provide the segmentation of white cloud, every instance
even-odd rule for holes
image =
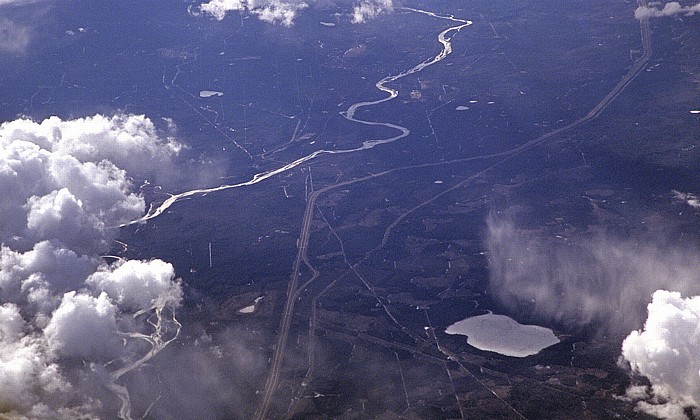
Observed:
[[[682,14],[690,16],[696,13],[700,13],[700,3],[689,6],[684,6],[677,2],[669,2],[664,4],[663,8],[658,8],[650,6],[639,6],[635,11],[635,18],[640,19],[671,16]]]
[[[199,11],[208,14],[218,20],[222,20],[229,12],[239,12],[253,15],[266,22],[282,24],[286,26],[291,26],[299,12],[308,7],[327,7],[330,2],[322,0],[309,1],[295,0],[211,0],[199,6]],[[393,0],[362,0],[358,2],[354,0],[339,0],[331,3],[342,10],[352,7],[352,11],[348,16],[353,23],[361,23],[373,18],[382,13],[393,11]]]
[[[646,398],[638,402],[637,409],[661,418],[678,419],[688,418],[683,411],[683,407],[694,407],[697,411],[700,404],[700,296],[682,298],[680,293],[658,290],[653,295],[652,301],[648,306],[648,317],[642,330],[634,331],[624,340],[622,347],[622,355],[634,372],[648,378],[651,383],[651,392],[640,394],[634,387],[628,395],[634,399]]]
[[[393,7],[392,0],[363,0],[353,8],[352,19],[352,23],[364,23],[367,19],[372,19],[383,13],[392,11]]]
[[[44,331],[50,350],[60,357],[76,357],[96,361],[107,361],[119,354],[119,339],[116,333],[117,329],[116,320],[116,309],[105,293],[102,293],[97,297],[72,291],[64,295],[59,306]]]
[[[182,147],[172,139],[161,139],[151,121],[143,116],[121,115],[111,117],[97,116],[67,121],[53,117],[38,123],[24,118],[0,125],[0,192],[3,196],[0,211],[6,218],[0,222],[0,235],[6,238],[17,237],[18,244],[25,243],[25,248],[38,241],[48,239],[58,240],[82,252],[86,249],[105,248],[109,230],[120,224],[137,218],[144,212],[145,204],[142,197],[131,191],[132,185],[126,172],[157,179],[166,178],[176,172],[173,159]]]
[[[0,306],[0,341],[10,343],[18,341],[21,337],[25,327],[23,319],[19,311],[19,307],[10,303],[6,303]]]
[[[151,120],[143,115],[119,114],[110,117],[98,114],[94,116],[70,120],[63,120],[57,117],[51,117],[39,122],[28,119],[20,119],[2,124],[0,128],[0,137],[12,138],[16,141],[24,140],[58,156],[70,156],[81,162],[90,162],[97,163],[103,160],[107,160],[126,172],[139,174],[145,176],[171,175],[172,169],[171,158],[179,153],[184,146],[171,137],[161,138]]]
[[[119,262],[112,266],[104,266],[85,281],[96,290],[103,291],[124,310],[136,312],[153,308],[166,306],[175,307],[179,306],[182,296],[182,291],[179,282],[175,281],[175,273],[172,265],[160,260],[145,261],[133,261]]]
[[[231,11],[248,11],[248,4],[247,0],[210,0],[209,2],[201,4],[200,7],[201,12],[207,13],[218,20],[223,20],[227,13]]]
[[[140,312],[160,318],[163,308],[179,307],[183,291],[172,266],[159,260],[121,262],[108,265],[98,255],[107,250],[117,233],[116,225],[139,218],[146,211],[143,197],[134,192],[130,176],[166,178],[176,170],[174,159],[182,146],[171,138],[160,136],[151,121],[143,116],[121,115],[110,117],[98,115],[69,121],[53,117],[40,122],[22,119],[0,125],[0,286],[0,417],[37,418],[102,417],[100,402],[92,396],[107,393],[108,387],[98,390],[75,383],[75,379],[97,375],[89,366],[100,366],[109,373],[108,361],[118,358],[120,367],[137,366],[144,349],[132,341],[153,326],[137,316]],[[163,323],[155,334],[169,334],[147,357],[152,357],[177,334],[169,329],[179,326],[175,320]],[[109,378],[112,385],[121,375]],[[74,363],[77,358],[86,363]]]
[[[99,266],[100,260],[93,256],[79,255],[57,243],[49,241],[40,241],[30,250],[24,253],[15,251],[4,245],[0,249],[0,300],[4,302],[12,302],[16,303],[33,301],[43,306],[33,309],[46,313],[55,309],[54,305],[45,306],[50,303],[43,299],[38,302],[31,296],[40,297],[44,289],[51,295],[58,295],[64,292],[79,287],[86,277]]]
[[[43,400],[47,403],[55,402],[62,403],[67,402],[61,396],[70,392],[72,387],[61,374],[58,366],[47,353],[47,347],[44,339],[29,335],[23,337],[19,340],[1,340],[0,345],[0,417],[7,413],[11,414],[10,418],[15,417],[21,417],[22,413],[28,413]]]
[[[103,220],[97,215],[84,208],[82,201],[74,196],[66,187],[61,189],[53,191],[42,197],[33,196],[28,199],[26,206],[28,210],[27,219],[27,230],[31,237],[40,240],[57,238],[74,248],[78,247],[83,248],[86,244],[90,249],[108,247],[104,241],[106,227]],[[98,243],[93,244],[92,239],[97,239]]]
[[[270,23],[280,23],[286,26],[292,25],[298,11],[302,10],[308,6],[305,2],[299,1],[267,0],[211,0],[200,5],[200,11],[209,14],[218,20],[222,20],[228,12],[235,11],[253,14],[263,21]]]
[[[293,23],[298,11],[307,7],[307,4],[303,2],[295,3],[286,2],[278,0],[271,0],[269,3],[252,9],[251,12],[264,22],[273,23],[280,23],[285,26],[291,26]]]

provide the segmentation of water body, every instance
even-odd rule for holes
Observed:
[[[371,101],[364,101],[352,104],[347,110],[340,113],[346,120],[369,126],[381,126],[397,130],[399,133],[392,137],[376,140],[366,140],[359,146],[353,148],[336,150],[319,149],[280,167],[256,174],[248,180],[234,184],[225,184],[218,187],[192,190],[172,195],[159,206],[151,208],[146,216],[120,226],[121,227],[149,220],[161,215],[175,202],[196,195],[203,195],[219,191],[253,185],[297,167],[322,155],[333,154],[349,154],[371,149],[377,146],[391,143],[407,136],[411,133],[408,128],[387,122],[377,122],[358,119],[353,116],[360,109],[377,105],[392,100],[398,96],[398,90],[385,85],[419,72],[425,68],[441,61],[452,53],[451,34],[471,25],[472,21],[455,18],[450,15],[444,16],[418,9],[408,8],[400,8],[405,10],[455,22],[458,25],[449,27],[438,34],[438,42],[443,46],[439,54],[397,74],[387,76],[375,83],[375,87],[388,95],[383,98]],[[200,91],[200,97],[221,96],[224,92],[208,91]],[[240,148],[250,156],[247,151],[234,142]]]
[[[264,297],[260,296],[254,300],[254,303],[239,310],[238,311],[239,314],[249,314],[254,313],[257,307],[258,302]]]
[[[205,98],[217,96],[223,96],[223,92],[206,90],[203,90],[199,92],[199,96],[203,98]]]
[[[456,334],[468,336],[467,342],[474,347],[512,357],[524,357],[536,354],[543,349],[561,342],[550,329],[534,325],[523,325],[506,316],[489,313],[484,315],[467,318],[450,325],[445,332],[452,335]]]

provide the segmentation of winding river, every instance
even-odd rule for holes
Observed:
[[[172,195],[158,206],[152,206],[146,215],[138,219],[121,225],[120,227],[145,222],[161,215],[171,206],[178,201],[194,196],[199,196],[220,191],[254,185],[295,168],[317,158],[322,155],[355,153],[371,149],[377,146],[394,142],[409,135],[410,131],[408,128],[387,122],[378,122],[359,119],[355,117],[356,112],[363,108],[375,106],[398,97],[398,90],[387,86],[390,83],[418,72],[445,59],[452,52],[451,35],[472,24],[472,21],[455,18],[451,15],[441,15],[428,11],[410,8],[396,8],[400,10],[404,10],[454,22],[456,26],[451,26],[439,33],[438,40],[442,46],[441,51],[435,56],[418,64],[413,67],[398,74],[385,77],[374,84],[378,90],[387,94],[384,98],[372,101],[363,101],[353,104],[346,110],[341,112],[342,116],[350,121],[366,125],[387,127],[398,131],[397,135],[382,139],[366,140],[358,147],[347,149],[338,149],[332,150],[320,149],[277,168],[255,174],[249,180],[233,184],[226,184],[211,188],[195,189]]]

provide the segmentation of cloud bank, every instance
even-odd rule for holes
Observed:
[[[66,121],[55,117],[38,122],[22,118],[0,125],[0,336],[0,418],[73,418],[81,416],[99,416],[105,405],[98,397],[120,386],[117,382],[145,354],[143,341],[153,333],[163,343],[177,335],[178,322],[166,320],[163,313],[179,307],[183,289],[171,265],[161,260],[105,262],[98,256],[107,250],[118,232],[114,227],[142,216],[145,210],[144,198],[135,192],[129,175],[162,177],[174,167],[173,161],[182,147],[172,139],[159,137],[151,121],[143,116],[128,115],[96,116]],[[99,383],[104,386],[84,387],[76,378]],[[157,329],[144,318],[151,316],[163,321]]]
[[[700,3],[694,5],[686,6],[681,5],[679,2],[667,2],[661,9],[651,6],[639,6],[635,11],[635,19],[645,19],[657,17],[675,16],[681,14],[690,16],[696,13],[700,13]]]
[[[622,355],[635,373],[645,376],[651,383],[651,390],[645,389],[633,388],[630,397],[634,399],[641,399],[636,406],[639,410],[662,418],[681,419],[687,418],[683,408],[688,407],[694,410],[694,416],[700,416],[700,347],[700,296],[682,298],[680,293],[659,290],[654,293],[652,301],[648,306],[648,317],[642,330],[634,331],[624,340],[622,347]]]
[[[253,15],[263,21],[274,24],[278,23],[287,26],[291,26],[300,11],[309,7],[327,7],[330,2],[321,0],[311,0],[307,1],[297,0],[211,0],[199,6],[199,12],[207,14],[220,21],[230,12],[236,12]],[[353,11],[348,16],[353,23],[362,23],[377,16],[382,13],[393,11],[393,0],[368,0],[354,1],[340,0],[335,2],[334,6],[344,9],[351,6]]]

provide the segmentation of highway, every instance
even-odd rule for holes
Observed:
[[[300,292],[318,276],[318,272],[308,261],[308,248],[311,226],[315,212],[317,199],[325,193],[334,189],[386,175],[400,169],[395,169],[331,185],[313,192],[308,197],[302,222],[301,231],[298,243],[298,250],[287,290],[287,298],[280,323],[277,340],[270,370],[264,391],[262,401],[255,418],[260,419],[266,418],[272,398],[279,382],[279,377],[282,365],[295,305]],[[302,262],[312,271],[312,277],[302,287],[298,287]]]
[[[398,134],[389,138],[368,140],[364,141],[361,146],[352,149],[330,150],[321,149],[277,168],[256,174],[250,180],[239,183],[204,189],[196,189],[172,195],[157,207],[152,207],[146,215],[122,226],[145,222],[162,214],[177,201],[190,197],[236,188],[253,185],[297,167],[324,154],[348,154],[371,149],[379,145],[387,144],[408,136],[411,132],[407,128],[387,122],[368,121],[355,118],[355,113],[361,108],[375,106],[398,97],[398,90],[388,87],[387,84],[416,73],[444,59],[452,52],[451,40],[447,35],[472,24],[471,21],[457,19],[452,16],[444,16],[422,10],[405,8],[405,10],[459,23],[444,30],[438,34],[438,41],[442,46],[441,51],[434,57],[398,74],[385,77],[375,84],[377,89],[388,94],[386,97],[372,101],[364,101],[353,104],[345,111],[341,113],[348,120],[365,125],[386,127],[398,130]],[[377,177],[406,168],[398,168],[391,170],[331,185],[313,192],[308,196],[298,243],[298,250],[287,290],[287,296],[280,323],[277,340],[270,370],[256,418],[261,419],[266,418],[272,398],[278,385],[283,362],[286,345],[295,305],[299,291],[298,285],[302,263],[311,269],[312,275],[307,284],[315,280],[319,273],[309,262],[307,253],[311,224],[313,220],[316,200],[322,194],[332,189]],[[114,392],[120,391],[115,387]]]
[[[648,18],[639,20],[643,53],[623,77],[589,112],[572,122],[503,152],[425,164],[400,167],[330,185],[310,193],[307,199],[300,230],[297,253],[286,292],[286,299],[279,324],[276,343],[267,380],[255,418],[260,419],[268,418],[270,407],[279,384],[281,372],[284,365],[285,352],[296,303],[301,292],[319,276],[319,272],[309,263],[308,246],[318,198],[334,189],[403,171],[481,160],[496,159],[492,164],[400,214],[385,230],[381,243],[367,254],[367,258],[371,253],[384,247],[395,228],[412,213],[456,189],[462,188],[492,170],[528,150],[553,138],[599,117],[607,108],[644,70],[652,53],[650,22]],[[323,155],[355,153],[393,142],[410,135],[408,128],[386,122],[367,121],[355,118],[356,112],[365,107],[372,107],[398,97],[398,91],[387,85],[399,79],[416,73],[446,58],[452,51],[450,34],[455,33],[473,23],[469,21],[416,9],[400,8],[404,10],[448,20],[457,24],[439,32],[438,41],[443,47],[438,54],[401,73],[385,77],[375,84],[376,88],[388,95],[380,99],[355,103],[341,113],[347,120],[365,125],[386,127],[396,130],[397,134],[389,138],[366,140],[360,146],[348,149],[332,150],[320,149],[279,167],[256,174],[246,181],[209,188],[192,190],[172,195],[160,205],[152,207],[144,217],[121,226],[144,222],[161,215],[175,203],[186,198],[256,184],[298,167]],[[127,390],[115,382],[124,374],[141,366],[171,342],[175,337],[164,342],[160,328],[155,335],[133,335],[129,338],[141,339],[150,343],[153,349],[140,359],[111,374],[109,387],[122,401],[120,418],[130,418],[130,404]],[[303,285],[299,286],[303,265],[309,269],[310,275]],[[175,338],[179,332],[180,324],[173,318],[176,328]],[[445,349],[440,349],[450,361],[455,355],[445,353]],[[364,339],[375,342],[379,339],[364,337]],[[637,0],[641,6],[647,3],[643,0]],[[156,311],[159,321],[161,316],[160,311]],[[385,306],[388,317],[393,318]],[[370,283],[364,284],[372,291]]]
[[[373,252],[385,246],[394,228],[411,213],[424,206],[431,203],[448,193],[464,186],[504,163],[539,144],[597,118],[645,68],[652,53],[650,24],[648,19],[641,19],[640,26],[643,53],[621,80],[587,114],[564,126],[549,132],[507,151],[486,155],[434,163],[401,167],[330,185],[313,192],[308,196],[298,243],[298,250],[287,290],[287,298],[280,323],[277,340],[270,370],[263,394],[263,397],[255,418],[260,419],[267,418],[271,402],[278,385],[296,301],[301,291],[318,277],[319,273],[310,263],[308,257],[308,247],[311,225],[314,218],[317,198],[334,189],[405,170],[445,165],[483,159],[502,158],[486,168],[473,174],[467,178],[401,214],[386,229],[381,243],[367,254],[366,258]],[[397,76],[388,77],[377,83],[378,88],[390,94],[390,97],[371,102],[362,102],[352,105],[344,115],[349,119],[363,124],[388,126],[400,130],[399,138],[408,135],[408,130],[402,127],[387,123],[368,122],[354,119],[354,113],[359,107],[375,105],[396,97],[398,93],[392,89],[383,87],[385,83],[416,72],[411,70],[440,61],[433,58]],[[312,276],[302,287],[298,287],[302,262],[311,270]],[[443,46],[442,54],[447,55],[451,51],[449,41],[445,36],[453,27],[441,33],[439,37]],[[363,146],[352,151],[364,150],[387,142],[382,140],[364,141]],[[455,355],[445,353],[445,349],[439,348],[451,360],[457,360]],[[438,16],[429,12],[407,9],[433,16]],[[518,416],[523,417],[516,410],[504,401]],[[464,23],[459,28],[466,26],[472,22],[460,21]],[[385,306],[389,318],[394,318]],[[645,4],[644,0],[638,0],[640,5]],[[335,153],[344,153],[349,151],[335,151]],[[372,291],[371,285],[365,284]]]

